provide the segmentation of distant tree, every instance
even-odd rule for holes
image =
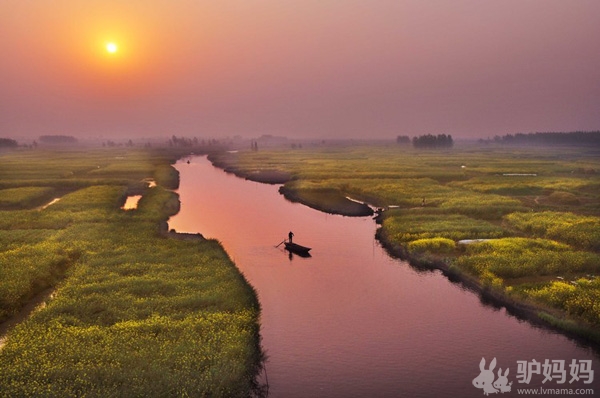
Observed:
[[[178,137],[174,135],[168,140],[168,145],[172,147],[174,146],[179,147],[192,147],[197,145],[198,143],[198,139],[194,137],[195,138]]]
[[[413,137],[412,141],[413,147],[418,148],[449,148],[453,146],[453,140],[451,135],[441,134],[436,136],[431,134],[423,135],[417,137]]]
[[[8,138],[0,138],[0,148],[14,148],[18,147],[18,144],[16,140]]]
[[[75,144],[79,141],[74,137],[72,136],[62,135],[43,135],[39,137],[40,142],[42,142],[48,144]]]
[[[576,131],[574,132],[547,132],[525,133],[508,134],[501,136],[496,135],[492,140],[487,139],[487,142],[492,142],[507,145],[558,145],[581,146],[600,146],[600,131]]]
[[[409,136],[398,135],[396,139],[397,144],[410,144],[411,141]]]

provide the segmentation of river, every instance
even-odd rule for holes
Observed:
[[[206,237],[218,239],[257,292],[262,309],[261,320],[262,345],[268,357],[266,368],[270,397],[482,397],[484,390],[475,387],[471,381],[480,374],[480,360],[485,357],[487,370],[494,357],[497,364],[494,370],[510,368],[508,379],[512,384],[512,392],[498,395],[517,395],[517,388],[598,388],[599,375],[589,384],[585,383],[600,366],[599,358],[595,352],[559,334],[535,327],[481,301],[477,294],[451,282],[438,271],[418,271],[405,262],[389,257],[375,239],[376,224],[370,217],[354,218],[326,214],[286,200],[278,192],[278,186],[257,183],[241,179],[212,166],[206,157],[193,157],[175,164],[180,173],[181,212],[169,220],[169,227],[181,232],[200,233]],[[557,364],[544,384],[543,367],[537,375],[533,365],[530,383],[519,383],[525,374],[516,361],[534,365],[533,360]],[[291,230],[295,233],[294,241],[312,248],[310,258],[291,255],[278,245]],[[561,360],[564,365],[565,382],[560,384]]]

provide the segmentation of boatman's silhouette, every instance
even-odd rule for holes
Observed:
[[[292,243],[292,240],[294,235],[292,231],[290,231],[288,235],[289,239],[289,243]]]

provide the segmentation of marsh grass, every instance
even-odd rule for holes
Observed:
[[[302,203],[313,208],[333,214],[338,214],[352,216],[361,216],[372,215],[373,211],[367,205],[348,199],[344,191],[333,187],[327,187],[323,184],[313,184],[294,181],[280,188],[280,192],[288,199],[292,201]]]
[[[592,273],[600,271],[600,255],[593,253],[574,250],[567,245],[546,239],[514,238],[506,238],[472,244],[467,246],[465,255],[456,260],[455,264],[477,276],[489,271],[502,279],[519,278],[527,276],[562,275],[576,275],[584,273]]]
[[[24,229],[22,230],[16,229],[14,230],[0,230],[0,252],[5,252],[10,250],[17,249],[27,244],[35,244],[43,241],[48,240],[56,234],[58,230],[50,229]]]
[[[24,306],[33,295],[57,283],[61,278],[67,268],[72,265],[79,255],[77,251],[65,246],[48,241],[32,244],[24,244],[0,253],[0,281],[0,321],[16,314],[19,309]]]
[[[600,217],[584,216],[568,212],[562,212],[546,211],[537,213],[514,213],[506,216],[506,220],[512,227],[533,235],[558,240],[584,249],[600,251]]]
[[[0,352],[0,396],[82,396],[99,397],[122,396],[250,396],[262,358],[258,330],[259,306],[254,292],[216,241],[167,239],[158,226],[179,209],[178,195],[164,187],[177,187],[178,175],[169,164],[171,154],[102,150],[83,153],[70,151],[54,153],[32,152],[2,156],[0,160],[0,178],[0,186],[19,190],[41,180],[56,189],[71,188],[58,203],[43,210],[0,210],[0,320],[14,314],[34,295],[49,286],[57,286],[53,299],[10,332],[7,343]],[[137,209],[125,212],[119,208],[131,187],[144,193]],[[145,178],[154,178],[159,185],[150,189],[138,183]]]
[[[432,253],[445,255],[449,255],[454,254],[456,246],[456,242],[453,240],[445,238],[427,238],[421,239],[414,240],[408,243],[407,248],[408,252],[412,255],[419,254]]]
[[[554,307],[561,308],[571,315],[585,320],[592,325],[600,325],[600,312],[597,305],[600,301],[600,278],[589,279],[585,278],[578,278],[574,283],[570,283],[562,281],[553,281],[541,287],[527,290],[527,293],[531,296]]]
[[[421,239],[444,238],[456,241],[466,239],[489,239],[507,236],[509,232],[501,227],[488,221],[475,219],[459,214],[448,214],[432,212],[425,209],[415,209],[411,210],[392,210],[383,220],[382,227],[385,231],[388,238],[396,242],[405,243]]]
[[[50,187],[23,187],[17,188],[0,189],[0,209],[26,209],[36,207],[48,202],[53,197],[55,190]]]

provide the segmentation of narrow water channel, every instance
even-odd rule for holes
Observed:
[[[600,359],[591,349],[583,347],[563,336],[531,325],[481,302],[478,295],[450,282],[438,272],[419,272],[406,263],[389,257],[374,238],[376,225],[371,218],[353,218],[330,215],[285,200],[278,192],[278,187],[243,180],[213,167],[205,157],[192,157],[189,163],[179,161],[181,212],[169,221],[169,226],[180,232],[201,233],[206,237],[218,239],[256,290],[262,307],[261,332],[268,359],[266,366],[271,397],[482,397],[484,391],[473,386],[472,380],[479,375],[482,356],[489,363],[496,357],[497,368],[510,368],[509,381],[513,382],[512,392],[498,395],[506,396],[517,395],[516,388],[593,388],[599,393],[597,376],[591,384],[583,384],[583,378],[570,384],[569,365],[571,361],[592,360],[592,370],[600,371]],[[517,383],[517,361],[543,361],[565,361],[567,381],[559,385],[556,378],[544,382],[543,374],[533,374],[529,383]],[[291,255],[278,245],[292,230],[295,242],[312,248],[310,259]]]

